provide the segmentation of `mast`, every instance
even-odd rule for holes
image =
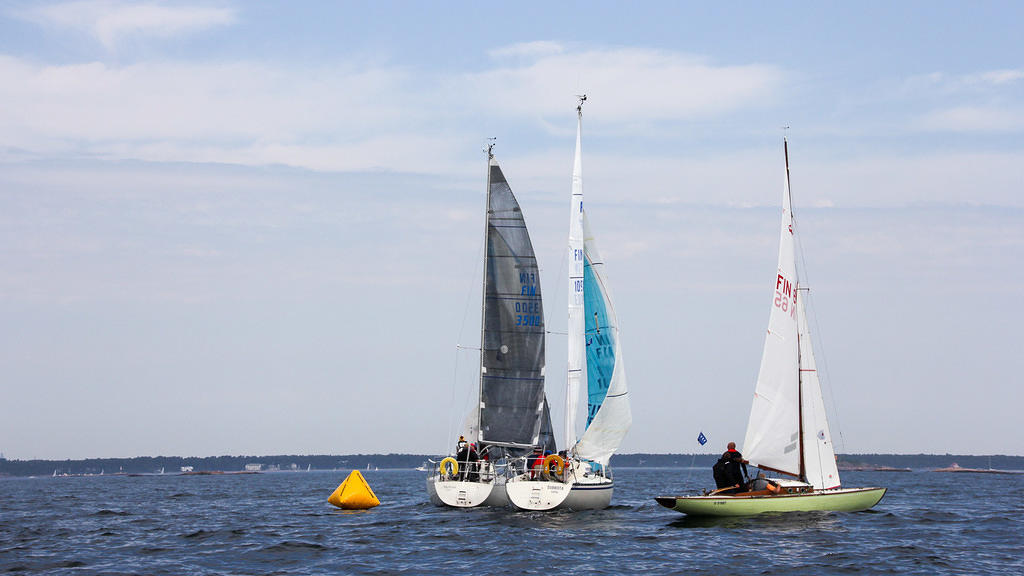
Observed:
[[[798,412],[799,456],[799,476],[802,481],[807,482],[805,459],[803,405],[803,377],[801,367],[800,333],[798,329],[797,334],[797,379],[798,385],[797,390]],[[786,178],[786,189],[789,195],[791,227],[794,221],[790,173],[788,158],[788,140],[784,135],[784,151]],[[797,270],[795,281],[797,286],[794,299],[799,298],[800,284]],[[799,315],[798,307],[795,314]],[[799,318],[797,320],[799,326]]]
[[[570,252],[571,260],[568,279],[568,350],[565,425],[566,451],[574,451],[576,442],[575,431],[575,421],[581,382],[585,381],[586,362],[584,341],[585,335],[584,281],[583,194],[582,175],[581,142],[582,107],[587,95],[582,95],[578,97],[577,113],[578,119],[577,134],[571,185],[571,197],[568,248]]]
[[[496,138],[490,137],[485,150],[487,157],[487,167],[485,203],[485,215],[483,241],[484,245],[483,249],[484,263],[482,272],[481,293],[481,306],[480,355],[478,378],[478,400],[476,404],[476,441],[482,443],[481,408],[483,396],[484,352],[486,326],[485,321],[486,315],[487,259],[487,246],[491,212],[490,208],[491,174],[490,166],[493,159],[493,148],[496,143]]]

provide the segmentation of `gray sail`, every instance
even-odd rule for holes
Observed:
[[[487,227],[482,329],[479,431],[481,444],[494,443],[524,447],[541,443],[541,423],[547,413],[544,390],[545,331],[539,272],[533,248],[519,205],[494,157],[489,162]]]

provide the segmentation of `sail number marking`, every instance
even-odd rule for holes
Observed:
[[[515,326],[532,326],[536,327],[543,326],[543,318],[541,314],[541,304],[539,300],[516,301],[514,305],[515,313]],[[519,278],[521,285],[521,289],[520,296],[529,297],[538,297],[537,274],[532,272],[521,272]]]
[[[516,314],[515,326],[541,326],[543,325],[540,307],[540,302],[536,301],[530,301],[520,302],[516,301],[514,306]]]
[[[773,305],[784,312],[788,312],[791,318],[795,318],[797,293],[796,286],[787,279],[781,274],[777,274],[777,283]]]

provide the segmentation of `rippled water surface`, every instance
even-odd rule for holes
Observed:
[[[347,472],[287,472],[252,475],[31,478],[0,478],[0,573],[29,574],[518,574],[619,574],[645,571],[660,574],[1024,574],[1024,475],[848,472],[842,476],[846,486],[883,485],[890,491],[873,511],[858,513],[801,513],[722,520],[692,519],[658,506],[652,497],[697,491],[711,483],[709,469],[617,469],[614,505],[604,511],[529,513],[500,509],[457,510],[433,507],[426,499],[424,473],[399,469],[364,473],[383,505],[369,511],[343,512],[326,503],[326,498],[345,477]]]

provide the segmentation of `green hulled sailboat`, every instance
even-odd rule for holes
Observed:
[[[810,339],[804,304],[804,290],[797,275],[788,161],[788,144],[783,140],[786,168],[778,266],[766,339],[743,449],[746,459],[762,470],[787,476],[787,478],[758,478],[746,492],[725,495],[718,491],[706,495],[657,497],[658,504],[685,514],[704,516],[739,516],[770,512],[811,511],[858,511],[871,508],[885,495],[885,488],[843,488],[841,484]]]

